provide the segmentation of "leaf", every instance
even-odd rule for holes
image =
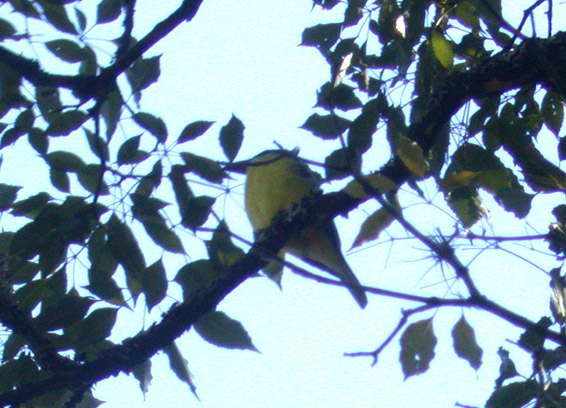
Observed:
[[[71,344],[72,348],[78,351],[82,350],[91,345],[95,345],[100,343],[110,336],[112,330],[116,322],[116,317],[118,309],[114,308],[100,308],[95,310],[84,319],[74,326],[70,327],[65,333],[71,340]]]
[[[463,187],[459,188],[456,188],[447,195],[447,202],[465,228],[469,228],[479,220],[484,213],[483,206],[477,190],[475,188],[467,187]]]
[[[46,42],[44,44],[48,50],[60,59],[64,61],[73,63],[80,62],[85,59],[87,55],[82,47],[73,41],[66,39],[59,39]]]
[[[380,194],[389,193],[398,189],[400,187],[390,179],[378,173],[374,173],[367,175],[363,176],[368,183]],[[355,198],[363,199],[369,196],[363,187],[357,180],[353,180],[345,187],[343,191]]]
[[[140,387],[144,395],[148,392],[151,381],[153,377],[151,373],[151,360],[147,360],[133,367],[132,372],[135,378],[139,381]]]
[[[347,143],[350,148],[363,153],[371,147],[372,143],[372,137],[376,130],[379,119],[379,115],[383,107],[380,98],[375,98],[364,105],[362,112],[352,123],[349,129]]]
[[[136,101],[139,105],[139,92],[145,89],[157,81],[160,75],[160,55],[154,57],[137,59],[126,71],[126,76],[134,93],[137,94]]]
[[[537,396],[539,386],[536,380],[526,380],[528,381],[517,382],[501,387],[494,391],[486,403],[485,408],[520,408],[525,406],[533,399]]]
[[[45,132],[38,128],[32,128],[28,135],[28,140],[32,148],[41,155],[43,155],[47,153],[49,146],[49,141],[48,137]]]
[[[433,52],[436,58],[444,68],[449,69],[453,66],[454,60],[454,52],[451,45],[446,39],[442,33],[437,29],[433,29],[431,35],[431,40]]]
[[[222,148],[225,155],[229,161],[233,161],[235,157],[236,157],[241,146],[244,135],[243,134],[245,127],[241,121],[233,114],[227,125],[223,126],[220,131],[220,143]]]
[[[116,129],[121,116],[123,102],[121,94],[118,90],[112,90],[106,97],[100,108],[100,112],[105,122],[106,126],[106,137],[108,141],[110,141]]]
[[[49,153],[45,156],[46,163],[53,169],[65,172],[77,172],[83,169],[86,165],[80,157],[73,153],[65,151],[56,151]]]
[[[26,133],[30,131],[33,125],[35,118],[33,111],[30,109],[24,109],[18,116],[15,121],[14,128],[18,129],[18,131]]]
[[[204,134],[215,122],[213,121],[195,121],[185,126],[185,127],[179,136],[177,140],[178,144],[193,140]]]
[[[73,131],[79,128],[88,118],[88,116],[85,112],[77,110],[69,110],[55,115],[51,118],[50,123],[46,130],[46,133],[51,136],[67,136]]]
[[[181,217],[188,211],[188,200],[194,196],[188,185],[183,172],[182,166],[178,165],[173,165],[168,177],[172,185],[176,200],[179,210]]]
[[[111,254],[124,268],[126,272],[127,282],[128,287],[134,299],[138,296],[142,289],[141,274],[146,267],[144,258],[137,241],[133,233],[130,228],[118,219],[116,215],[112,215],[107,224],[107,243]]]
[[[483,351],[476,341],[475,332],[463,315],[461,317],[452,330],[453,345],[456,353],[459,357],[464,359],[477,371],[482,363],[482,357]]]
[[[107,185],[103,177],[103,173],[104,167],[98,164],[89,164],[84,167],[78,170],[77,174],[79,182],[84,189],[91,193],[95,194],[96,196],[107,195],[109,194],[109,190]]]
[[[230,231],[227,225],[223,220],[218,225],[214,232],[211,240],[206,241],[206,246],[208,254],[214,268],[219,275],[223,273],[231,266],[243,258],[245,254],[242,249],[233,244]]]
[[[133,115],[133,119],[139,126],[148,131],[154,136],[156,137],[159,143],[164,143],[166,139],[168,134],[166,126],[163,120],[151,114],[143,112],[138,112]]]
[[[45,192],[41,192],[33,196],[31,196],[26,199],[15,202],[12,206],[11,214],[15,216],[29,216],[30,218],[34,218],[42,207],[49,202],[52,198],[49,194]],[[0,197],[3,195],[0,193]],[[1,191],[1,184],[0,189]]]
[[[430,168],[423,154],[421,147],[415,142],[406,137],[400,137],[397,142],[397,148],[396,152],[403,163],[411,172],[422,178],[428,172]]]
[[[217,346],[230,349],[246,349],[254,351],[258,351],[253,344],[248,334],[240,322],[232,319],[222,312],[214,311],[205,314],[194,324],[194,328],[201,337],[208,342]]]
[[[59,298],[55,301],[47,304],[44,301],[40,314],[33,320],[39,330],[50,331],[63,328],[82,320],[95,300],[88,298],[79,296],[74,289],[67,294]]]
[[[170,366],[173,371],[177,376],[180,380],[188,384],[192,392],[198,400],[199,399],[196,391],[196,387],[193,382],[193,377],[189,369],[187,360],[183,357],[177,345],[174,342],[169,345],[163,348],[163,350],[168,357]]]
[[[331,180],[336,179],[341,179],[350,176],[355,169],[359,168],[360,164],[359,158],[356,154],[352,154],[352,151],[348,149],[338,149],[330,154],[325,160],[324,166],[326,174],[326,178]]]
[[[120,16],[123,3],[123,0],[103,0],[98,4],[97,9],[97,24],[102,24],[111,22],[115,20]]]
[[[9,184],[0,183],[0,211],[5,211],[11,208],[13,204],[17,197],[18,192],[22,187],[18,186],[8,185]]]
[[[62,109],[62,104],[60,98],[59,89],[55,88],[42,86],[35,87],[35,95],[38,107],[40,111],[42,116],[47,122],[51,122],[55,117],[59,115]]]
[[[52,26],[61,31],[73,35],[78,34],[75,27],[70,20],[67,14],[65,7],[61,4],[55,3],[49,0],[39,0],[36,2],[40,4],[43,10],[43,15],[49,22]]]
[[[437,340],[433,330],[432,317],[409,325],[401,337],[400,343],[401,347],[400,360],[405,379],[411,376],[420,374],[427,371],[431,362],[435,355],[434,350]]]
[[[105,162],[109,160],[109,155],[108,144],[99,136],[85,128],[83,128],[88,140],[89,146],[92,152],[100,159]]]
[[[214,280],[218,276],[210,260],[206,259],[201,259],[187,264],[180,268],[174,280],[176,282],[182,287],[184,300],[188,300],[192,296],[198,292],[201,288],[209,286]]]
[[[564,102],[560,95],[554,92],[548,91],[543,99],[541,107],[541,112],[543,116],[544,122],[549,129],[553,132],[555,136],[558,136],[564,120]]]
[[[167,292],[167,279],[164,266],[161,259],[149,266],[143,271],[142,276],[143,293],[145,294],[146,302],[149,311],[163,300]]]
[[[70,180],[68,175],[65,171],[54,169],[56,168],[50,168],[50,180],[53,186],[58,190],[65,193],[70,193]]]
[[[87,24],[87,20],[85,15],[78,7],[74,7],[75,14],[77,21],[79,25],[79,29],[81,33],[84,33]]]
[[[317,102],[316,107],[321,107],[326,110],[331,111],[336,108],[337,108],[343,111],[348,111],[362,107],[362,103],[355,93],[355,88],[344,84],[339,84],[335,86],[330,82],[327,82],[317,94]]]
[[[364,243],[377,239],[382,231],[384,231],[396,218],[385,208],[381,208],[369,216],[363,223],[352,245],[352,248],[357,247]]]
[[[351,121],[334,115],[320,115],[316,113],[309,117],[306,121],[300,128],[304,129],[312,133],[312,134],[325,140],[335,139],[350,127]]]
[[[341,32],[341,24],[337,23],[333,23],[329,24],[321,24],[307,28],[303,32],[301,45],[306,46],[311,46],[320,47],[327,50],[331,48],[338,40]]]
[[[0,40],[5,40],[3,39],[11,38],[16,32],[16,30],[14,26],[9,22],[3,19],[0,19]]]
[[[212,207],[215,202],[215,198],[207,196],[190,197],[186,203],[186,208],[183,214],[181,224],[193,230],[195,230],[206,222],[212,210]]]
[[[122,165],[137,162],[133,159],[135,159],[138,152],[140,142],[141,134],[130,138],[125,141],[120,147],[117,154],[117,164]]]
[[[182,152],[181,156],[185,163],[184,170],[194,173],[206,180],[219,185],[228,176],[219,164],[210,159],[187,152]]]

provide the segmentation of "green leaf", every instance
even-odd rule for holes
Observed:
[[[220,143],[226,157],[231,161],[236,157],[241,146],[244,135],[243,134],[245,128],[242,122],[234,114],[227,125],[223,126],[220,131]]]
[[[141,134],[130,138],[125,141],[120,147],[117,154],[117,163],[120,165],[135,163],[135,159],[138,152],[140,142]]]
[[[74,8],[76,19],[79,25],[79,29],[81,33],[84,33],[87,24],[87,20],[85,15],[78,7],[74,7]]]
[[[134,120],[139,126],[148,131],[157,138],[158,142],[164,143],[166,139],[168,134],[166,126],[163,120],[151,114],[143,112],[139,112],[133,115]]]
[[[107,244],[111,254],[124,268],[126,272],[127,284],[131,294],[136,299],[142,289],[141,274],[146,266],[144,258],[134,234],[128,226],[118,219],[114,214],[107,223]]]
[[[143,293],[145,294],[146,302],[149,312],[156,305],[160,303],[164,298],[166,296],[168,283],[164,266],[161,259],[149,266],[143,271],[142,276]]]
[[[123,3],[123,0],[103,0],[98,4],[97,9],[97,24],[102,24],[111,22],[115,20],[120,16]]]
[[[168,177],[171,182],[181,217],[188,211],[188,205],[189,199],[194,196],[188,185],[183,172],[182,166],[178,165],[173,165]]]
[[[3,39],[11,38],[16,32],[16,30],[14,26],[9,22],[3,19],[0,19],[0,40],[5,40]]]
[[[5,342],[3,346],[4,346],[2,357],[2,362],[4,363],[14,358],[19,352],[26,344],[25,339],[18,334],[12,333]]]
[[[171,343],[171,344],[163,348],[163,350],[167,355],[169,359],[169,363],[172,370],[177,376],[180,380],[188,384],[191,390],[197,399],[199,398],[196,392],[196,387],[192,380],[192,375],[189,369],[187,360],[183,357],[179,349],[175,343]]]
[[[341,24],[337,23],[333,23],[329,24],[321,24],[307,28],[303,32],[301,45],[306,46],[313,46],[328,50],[338,41],[341,30]]]
[[[50,179],[53,186],[58,190],[65,193],[70,193],[70,180],[68,175],[65,171],[54,169],[56,168],[50,168]]]
[[[104,168],[100,165],[96,164],[89,164],[77,171],[78,180],[82,187],[89,192],[94,194],[98,196],[103,195],[109,195],[109,190],[107,185],[103,178],[103,173]]]
[[[211,240],[206,241],[206,246],[209,256],[214,268],[219,275],[224,273],[228,268],[243,258],[245,254],[242,249],[233,244],[230,231],[227,225],[223,220],[218,225],[214,232]]]
[[[62,109],[62,104],[60,98],[59,89],[55,88],[42,86],[35,87],[35,95],[38,107],[40,111],[42,116],[47,122],[51,122],[55,117],[59,115]]]
[[[85,59],[87,55],[82,47],[73,41],[66,39],[59,39],[46,42],[44,44],[48,50],[60,59],[64,61],[73,63],[80,62]]]
[[[184,170],[194,173],[206,180],[219,185],[228,176],[219,164],[210,159],[187,152],[182,152],[181,156],[185,163]]]
[[[38,211],[42,209],[44,205],[48,203],[52,198],[47,192],[42,192],[23,200],[18,201],[13,204],[11,214],[17,216],[28,216],[33,219],[37,214]],[[2,195],[0,192],[0,196]]]
[[[47,153],[49,146],[49,141],[48,137],[45,132],[38,128],[32,128],[28,135],[28,140],[32,148],[41,155],[45,155]]]
[[[132,372],[134,376],[138,381],[141,389],[144,394],[148,392],[151,381],[153,377],[151,373],[151,360],[147,360],[133,367]]]
[[[343,111],[347,111],[362,107],[362,103],[359,98],[355,94],[355,88],[342,83],[336,86],[334,86],[332,82],[327,82],[317,94],[317,102],[316,107],[320,107],[326,110],[330,111],[337,108]]]
[[[137,93],[146,88],[157,81],[160,75],[160,55],[148,58],[141,58],[135,61],[126,71],[126,76],[134,93]]]
[[[79,128],[88,118],[88,116],[85,112],[77,110],[69,110],[55,115],[51,118],[50,123],[46,130],[46,133],[51,136],[67,136],[73,131]]]
[[[88,142],[91,150],[97,157],[105,162],[109,160],[109,155],[108,144],[99,136],[85,128],[83,128],[87,137]]]
[[[180,268],[174,280],[176,282],[182,287],[184,300],[187,300],[201,289],[210,285],[218,275],[215,270],[210,260],[206,259],[201,259],[187,264]]]
[[[433,326],[432,317],[409,325],[401,337],[400,343],[401,347],[400,360],[405,379],[411,376],[420,374],[427,371],[431,362],[435,355],[434,350],[437,340],[433,330]]]
[[[14,127],[20,131],[26,133],[30,131],[33,125],[35,119],[35,115],[31,109],[26,109],[21,112],[18,116],[15,121]]]
[[[65,7],[59,3],[55,3],[49,0],[38,0],[37,3],[39,3],[43,10],[43,16],[57,29],[63,32],[74,35],[78,34],[75,27],[70,20],[67,14]]]
[[[213,121],[196,121],[185,126],[185,127],[179,136],[177,140],[178,144],[193,140],[204,134],[215,122]]]
[[[65,151],[54,151],[56,152],[48,153],[45,157],[45,159],[50,168],[61,171],[68,172],[77,172],[83,169],[86,165],[82,159],[77,155],[73,153]]]
[[[485,408],[520,408],[525,406],[537,396],[539,385],[534,379],[521,382],[517,382],[498,388],[490,397],[486,403]]]
[[[338,149],[330,154],[325,160],[324,165],[327,179],[342,179],[351,175],[354,170],[359,168],[360,164],[359,158],[356,154],[352,154],[352,151],[348,149]]]
[[[450,44],[439,30],[433,28],[431,35],[431,39],[432,47],[434,54],[436,58],[444,68],[449,69],[453,66],[454,60],[454,52]]]
[[[362,153],[367,151],[372,146],[372,137],[376,130],[379,119],[380,112],[383,107],[382,101],[378,98],[374,98],[363,106],[362,112],[351,124],[348,134],[347,142],[349,147]]]
[[[114,308],[101,308],[95,310],[84,319],[68,329],[65,329],[65,335],[69,337],[73,349],[80,351],[90,346],[100,343],[109,337],[116,321],[116,317],[118,309]]]
[[[50,331],[63,328],[82,320],[95,300],[84,297],[80,297],[76,291],[72,290],[67,294],[59,298],[55,301],[47,304],[43,304],[40,314],[33,320],[39,330]]]
[[[100,112],[105,122],[106,126],[106,137],[108,141],[110,141],[116,129],[121,116],[122,110],[123,100],[121,95],[118,90],[112,90],[106,97],[100,108]]]
[[[224,312],[214,311],[204,315],[194,324],[194,328],[201,337],[208,342],[217,346],[232,349],[246,349],[254,351],[258,351],[252,342],[247,332],[244,328],[241,323],[228,317]]]
[[[562,97],[558,94],[554,92],[548,91],[542,101],[541,111],[543,116],[544,122],[549,129],[553,132],[555,136],[558,136],[564,120],[564,102]]]
[[[13,204],[17,197],[17,193],[22,187],[18,186],[8,185],[0,182],[0,211],[5,211],[11,208]]]
[[[464,359],[477,371],[482,363],[482,357],[483,351],[476,341],[475,332],[463,315],[462,316],[453,328],[452,333],[454,350],[459,357]]]
[[[356,247],[366,242],[372,241],[377,239],[382,231],[384,231],[396,218],[385,208],[380,208],[368,217],[363,223],[352,245],[352,248]]]
[[[195,230],[206,222],[212,210],[212,207],[215,202],[215,198],[207,196],[190,197],[186,204],[186,208],[183,214],[181,224],[193,230]]]
[[[2,138],[0,144],[0,148],[3,148],[13,144],[22,136],[26,133],[26,132],[16,128],[10,128],[3,133]]]
[[[334,115],[320,115],[316,113],[308,118],[301,128],[311,132],[312,134],[325,140],[334,139],[343,134],[345,130],[349,128],[351,121]]]
[[[104,300],[115,305],[122,306],[126,304],[121,290],[112,277],[117,267],[118,263],[116,259],[110,253],[107,243],[104,228],[100,227],[91,235],[88,244],[88,257],[91,264],[88,272],[89,284],[86,288],[92,293]]]

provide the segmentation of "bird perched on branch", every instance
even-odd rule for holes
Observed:
[[[269,227],[275,217],[280,211],[287,210],[294,205],[300,205],[303,198],[320,193],[321,177],[310,169],[305,163],[298,158],[297,153],[281,149],[264,151],[255,157],[247,167],[245,189],[245,206],[248,217],[256,233]],[[349,290],[359,305],[363,308],[367,305],[367,297],[358,280],[347,263],[341,251],[339,237],[332,218],[325,221],[316,221],[293,234],[282,250],[289,253],[308,263],[334,275],[347,285]]]

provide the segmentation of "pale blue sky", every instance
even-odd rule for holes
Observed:
[[[404,381],[398,361],[398,339],[394,340],[373,368],[369,359],[343,358],[342,353],[372,350],[382,342],[397,323],[401,310],[415,305],[372,296],[366,310],[360,311],[345,290],[316,284],[286,272],[282,291],[265,278],[249,279],[218,307],[243,323],[261,353],[223,350],[205,342],[192,331],[177,341],[190,366],[201,402],[196,401],[186,385],[175,378],[163,354],[152,358],[154,380],[144,401],[135,379],[123,376],[97,384],[94,394],[110,408],[200,406],[208,408],[233,407],[371,407],[395,405],[430,407],[452,407],[456,403],[481,406],[490,393],[499,368],[498,346],[506,346],[514,359],[522,354],[504,339],[516,340],[520,331],[486,314],[467,310],[464,314],[477,330],[478,343],[484,348],[484,364],[477,373],[453,353],[450,331],[462,312],[457,309],[439,311],[434,320],[439,343],[429,373]],[[143,93],[142,108],[163,118],[173,139],[187,123],[201,119],[218,121],[205,137],[185,146],[223,160],[217,141],[218,130],[234,113],[246,124],[245,139],[239,159],[248,158],[271,146],[274,140],[289,148],[300,146],[302,155],[318,161],[339,145],[330,143],[321,148],[307,132],[297,129],[312,112],[317,90],[329,77],[328,67],[315,49],[298,47],[304,27],[333,20],[331,12],[312,11],[308,0],[228,2],[205,0],[194,20],[181,26],[152,49],[148,55],[163,54],[160,81]],[[348,260],[360,279],[368,285],[414,293],[425,286],[424,294],[445,294],[447,287],[438,268],[426,273],[433,262],[414,240],[396,241],[394,245],[383,243],[349,254]],[[529,269],[510,254],[493,251],[473,262],[473,276],[486,293],[533,319],[547,312],[548,280],[543,273]],[[402,204],[411,203],[404,214],[428,233],[440,226],[448,234],[454,222],[439,210],[432,210],[406,193]],[[241,187],[214,208],[226,217],[235,232],[251,240],[251,230],[243,213]],[[180,2],[137,1],[136,35],[141,36]],[[524,225],[489,202],[496,234],[522,234]],[[113,332],[115,342],[144,328],[142,313],[120,312],[121,328]],[[337,220],[345,249],[349,247],[366,213],[358,209],[346,219]],[[30,168],[31,160],[13,159],[6,153],[0,177],[4,182]],[[185,246],[198,250],[193,259],[203,256],[203,243],[186,235]],[[537,260],[545,270],[557,265],[550,257],[541,257]],[[529,360],[517,361],[520,373],[530,374]],[[391,227],[395,237],[405,236],[399,226]],[[181,263],[171,260],[171,279]],[[477,252],[461,250],[464,259],[471,259]],[[156,260],[162,253],[147,254],[148,264]],[[544,228],[551,220],[547,215],[537,226]],[[544,197],[534,203],[551,208]],[[160,318],[158,309],[145,322]],[[85,1],[80,5],[86,9],[93,3]],[[532,293],[532,286],[541,288],[540,293]],[[35,175],[27,180],[14,182],[32,183]],[[435,221],[422,218],[423,211]],[[235,187],[242,181],[236,178],[232,183]],[[363,208],[370,211],[376,206],[368,205]],[[428,313],[412,321],[432,316]]]

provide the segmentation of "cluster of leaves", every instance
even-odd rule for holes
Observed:
[[[143,92],[160,78],[160,56],[144,57],[147,48],[135,49],[139,42],[130,34],[135,2],[108,0],[100,1],[94,19],[82,11],[80,2],[72,0],[59,2],[11,0],[2,5],[27,22],[20,27],[0,18],[0,59],[0,146],[8,156],[26,148],[23,138],[47,166],[52,187],[27,197],[20,197],[21,186],[0,183],[0,210],[15,228],[4,227],[0,236],[2,301],[19,311],[16,315],[3,311],[0,322],[11,330],[5,342],[0,369],[0,396],[58,374],[57,353],[74,356],[74,360],[62,357],[70,369],[78,362],[94,361],[114,345],[108,340],[121,308],[133,308],[140,295],[144,295],[147,310],[166,303],[172,277],[161,257],[149,263],[147,259],[148,248],[140,245],[142,230],[162,252],[184,257],[186,253],[179,231],[196,232],[208,219],[213,210],[215,196],[194,194],[191,179],[220,186],[228,175],[214,160],[185,151],[174,156],[171,152],[182,144],[184,148],[209,130],[215,122],[200,120],[188,124],[173,141],[163,119],[140,109]],[[232,242],[226,224],[217,222],[216,231],[206,245],[211,259],[198,260],[181,267],[174,279],[188,300],[243,255]],[[193,326],[203,339],[222,347],[256,350],[241,323],[220,312],[209,311]],[[96,406],[100,404],[84,386],[57,391],[34,401],[35,406]],[[113,61],[105,67],[99,60],[101,55],[90,33],[108,24],[123,25],[123,35],[112,42]],[[234,116],[219,132],[219,143],[229,161],[233,161],[241,145],[244,129],[242,122]],[[164,349],[169,357],[173,371],[195,391],[187,363],[173,342]],[[53,28],[53,38],[42,42],[39,62],[27,58],[28,53],[18,54],[36,42],[33,31],[41,31]],[[152,377],[148,361],[132,369],[144,393]],[[41,59],[54,59],[73,75],[58,75],[45,72],[39,64]],[[201,2],[187,2],[180,9],[188,19]],[[67,138],[64,150],[51,148],[54,138]],[[68,275],[78,267],[85,272],[72,285]],[[175,212],[168,210],[172,205],[163,199],[164,195],[175,200]],[[144,40],[148,43],[161,39],[151,32]],[[182,15],[170,23],[170,29],[184,20]],[[43,352],[44,347],[57,354]],[[79,138],[85,141],[83,150]],[[160,186],[166,193],[158,193]]]
[[[316,48],[330,66],[331,78],[318,90],[317,111],[308,118],[302,127],[321,140],[340,139],[342,147],[329,155],[326,161],[326,176],[332,180],[357,175],[357,183],[366,184],[365,193],[390,193],[393,189],[374,174],[365,176],[365,183],[359,180],[363,161],[375,150],[389,148],[394,158],[381,169],[378,177],[386,176],[397,184],[408,182],[418,194],[423,195],[417,183],[426,179],[433,182],[463,227],[470,228],[486,214],[481,194],[489,194],[500,207],[521,219],[530,214],[532,197],[538,192],[565,192],[566,174],[534,144],[537,137],[544,128],[555,136],[559,159],[564,160],[564,142],[560,135],[563,121],[566,90],[562,85],[550,86],[535,78],[513,86],[502,86],[505,71],[494,76],[486,66],[499,58],[509,61],[524,48],[524,44],[515,45],[518,39],[526,39],[519,28],[510,27],[502,16],[501,0],[469,0],[456,2],[359,0],[348,0],[341,22],[315,25],[303,31],[302,45]],[[408,326],[401,338],[401,365],[406,376],[423,373],[434,356],[435,339],[431,320],[426,319]],[[563,381],[556,382],[545,388],[544,380],[530,380],[497,389],[488,402],[489,407],[522,406],[535,399],[564,406]],[[384,205],[366,220],[355,244],[377,238],[403,206],[390,198],[378,202]],[[456,353],[477,369],[481,363],[481,349],[477,346],[472,328],[463,319],[455,327],[453,333]],[[550,351],[543,348],[544,336],[538,336],[536,345],[527,344],[528,330],[518,343],[550,373],[565,360],[556,359],[562,348]],[[551,227],[550,248],[559,256],[564,254],[563,227],[561,221]],[[314,0],[314,5],[330,11],[344,2],[328,0]],[[457,81],[477,75],[470,89]],[[551,73],[551,80],[563,85],[563,78]],[[364,168],[379,169],[379,163],[365,163]],[[507,153],[513,160],[514,168],[502,153]],[[542,354],[555,358],[552,364]],[[531,13],[541,2],[526,11]],[[385,133],[386,141],[378,140]],[[541,326],[548,330],[550,323]]]

